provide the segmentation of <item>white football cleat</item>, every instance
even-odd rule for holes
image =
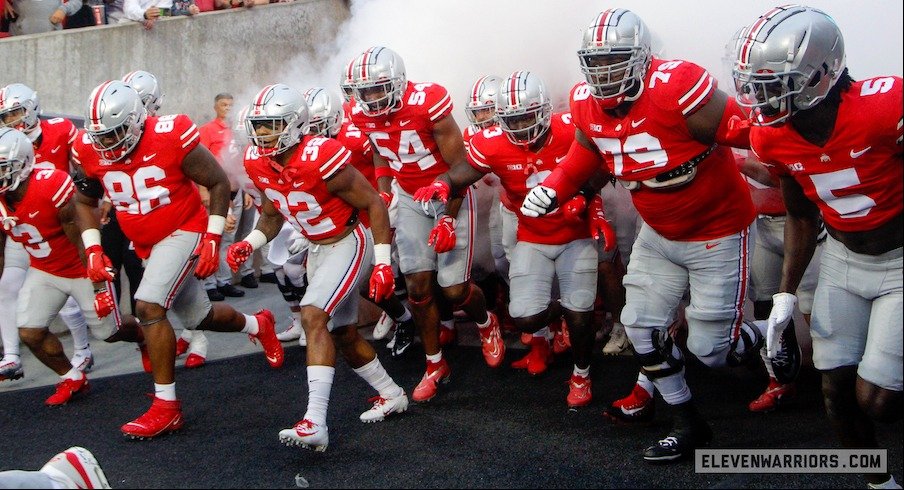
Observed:
[[[365,423],[371,423],[384,421],[385,417],[393,413],[401,413],[406,411],[409,403],[407,395],[402,391],[400,395],[389,398],[385,398],[381,396],[375,396],[367,401],[374,403],[372,407],[360,415],[360,420]]]
[[[47,475],[55,482],[59,484],[64,488],[79,489],[108,489],[112,488],[99,464],[91,452],[86,449],[74,446],[54,456],[39,471]]]
[[[381,314],[379,319],[375,325],[373,332],[373,338],[379,340],[385,338],[395,325],[394,321],[384,310]]]
[[[292,428],[284,429],[279,432],[279,436],[280,442],[288,446],[298,446],[318,452],[322,452],[326,451],[329,441],[328,430],[326,425],[319,425],[307,419],[303,419],[295,424]]]

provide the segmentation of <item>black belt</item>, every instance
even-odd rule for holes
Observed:
[[[711,154],[717,146],[715,143],[701,153],[686,162],[671,170],[655,176],[652,180],[659,182],[665,182],[678,177],[689,174],[693,171],[695,167]]]

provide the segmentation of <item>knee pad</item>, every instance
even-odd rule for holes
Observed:
[[[277,283],[277,286],[285,301],[291,303],[300,301],[300,297],[295,286],[281,283]]]
[[[687,314],[688,330],[687,349],[703,363],[708,366],[714,368],[724,367],[728,362],[728,358],[730,354],[730,346],[729,339],[732,319],[703,319]]]
[[[635,330],[646,330],[648,337],[645,342],[652,344],[652,352],[640,353],[635,349],[635,357],[641,365],[641,371],[651,380],[667,377],[682,372],[685,364],[680,350],[676,348],[666,329],[643,329],[631,328]],[[641,332],[634,332],[635,337],[641,337]]]

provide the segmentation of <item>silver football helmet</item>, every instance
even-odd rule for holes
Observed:
[[[810,109],[823,100],[842,74],[846,66],[843,36],[839,28],[833,19],[820,10],[798,5],[786,5],[769,10],[743,32],[743,38],[738,44],[733,74],[738,104],[751,110],[749,116],[752,124],[765,126],[780,123],[798,111]]]
[[[94,148],[104,160],[112,162],[118,161],[126,157],[140,141],[143,131],[147,112],[137,91],[123,81],[111,80],[99,85],[90,93],[85,121],[85,129],[92,142]]]
[[[368,49],[358,56],[350,66],[352,78],[353,96],[364,114],[368,116],[381,116],[387,114],[400,103],[407,86],[407,81],[404,63],[399,55],[390,49],[377,46]]]
[[[475,126],[479,128],[486,128],[496,124],[497,118],[495,113],[496,103],[500,89],[501,77],[493,75],[486,75],[481,77],[473,84],[465,109],[469,121]]]
[[[354,78],[352,74],[352,71],[356,58],[351,59],[342,72],[340,76],[339,86],[342,93],[343,99],[347,102],[351,101],[351,100],[354,95],[354,91],[353,86]]]
[[[650,32],[640,17],[627,9],[615,8],[601,12],[584,32],[581,48],[578,52],[582,71],[592,94],[606,108],[613,108],[638,96],[642,88],[652,57]]]
[[[250,106],[245,105],[236,113],[232,128],[232,138],[234,143],[239,147],[243,147],[249,143],[248,137],[246,130],[245,122]]]
[[[161,106],[164,95],[161,90],[160,85],[156,77],[147,71],[139,70],[128,73],[123,77],[122,81],[134,88],[139,94],[149,116],[155,116]]]
[[[0,131],[0,195],[10,191],[14,191],[29,175],[33,167],[35,159],[33,145],[25,134],[12,128],[2,127]]]
[[[310,118],[308,133],[328,137],[333,137],[338,134],[342,126],[343,112],[341,99],[333,93],[323,88],[315,87],[306,91],[303,95],[308,105]]]
[[[501,82],[499,95],[496,101],[496,112],[499,125],[512,143],[525,146],[531,145],[542,137],[549,128],[552,114],[552,102],[548,95],[544,84],[539,76],[527,71],[516,71]]]
[[[284,84],[267,85],[257,93],[252,100],[245,118],[245,130],[251,144],[257,147],[260,154],[266,156],[278,155],[298,143],[307,130],[309,122],[309,110],[304,98],[299,91]],[[266,129],[264,134],[258,134],[259,129]]]
[[[37,93],[29,87],[20,83],[14,83],[0,89],[0,127],[8,127],[20,130],[26,134],[31,141],[35,141],[40,134],[39,117],[41,113],[40,102]]]

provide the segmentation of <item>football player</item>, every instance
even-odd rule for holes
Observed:
[[[70,120],[63,118],[40,119],[41,109],[39,96],[32,88],[20,83],[14,83],[0,89],[0,127],[10,127],[25,133],[34,146],[35,168],[55,168],[70,174],[70,150],[76,136],[76,128]],[[87,321],[74,298],[70,297],[60,311],[60,315],[72,335],[74,350],[72,365],[87,373],[93,365],[94,359],[89,346]],[[8,239],[5,252],[7,272],[4,279],[0,280],[0,303],[15,305],[29,261],[29,256],[20,244]],[[0,363],[0,380],[21,378],[25,373],[19,355],[19,337],[17,332],[15,315],[1,315],[0,320],[0,336],[4,344],[4,355]]]
[[[283,364],[283,348],[275,336],[273,315],[265,309],[253,316],[245,315],[224,304],[211,305],[199,281],[189,278],[193,274],[202,279],[214,273],[219,265],[218,243],[225,227],[225,216],[229,201],[229,182],[221,167],[207,149],[199,145],[199,131],[186,115],[148,116],[139,94],[130,86],[120,81],[107,81],[95,88],[89,97],[85,124],[86,136],[74,145],[74,155],[84,170],[86,177],[77,197],[78,218],[88,259],[88,275],[93,280],[112,280],[110,263],[101,246],[97,218],[94,212],[99,197],[105,193],[113,203],[122,230],[133,243],[138,256],[146,260],[146,271],[136,294],[136,315],[140,318],[152,365],[155,393],[151,408],[139,418],[122,426],[122,433],[133,438],[150,438],[179,429],[183,424],[181,404],[176,394],[174,367],[176,338],[167,315],[171,308],[186,328],[245,333],[262,344],[268,363],[275,369]],[[210,190],[210,217],[202,205],[196,184]]]
[[[349,66],[356,106],[361,112],[352,112],[352,122],[367,135],[376,150],[374,157],[380,192],[391,193],[390,182],[393,177],[397,180],[398,222],[404,222],[406,226],[397,228],[396,242],[398,247],[401,271],[405,276],[410,306],[419,330],[427,359],[426,373],[411,395],[415,401],[428,401],[436,395],[438,383],[448,382],[451,371],[439,345],[439,312],[433,296],[436,282],[454,310],[462,310],[477,323],[485,360],[491,368],[502,364],[505,347],[495,315],[487,311],[483,292],[470,281],[473,246],[472,196],[468,190],[426,213],[421,205],[413,200],[412,194],[452,166],[467,165],[460,129],[451,114],[453,104],[446,89],[434,83],[417,83],[408,81],[402,58],[389,48],[376,46],[363,51]]]
[[[764,334],[756,325],[744,323],[742,316],[748,278],[748,232],[756,213],[728,146],[750,146],[745,132],[729,131],[729,122],[740,118],[740,110],[716,85],[714,78],[699,66],[684,60],[663,60],[653,57],[650,45],[651,34],[641,19],[631,11],[617,8],[601,12],[586,30],[578,55],[586,81],[571,89],[571,111],[576,129],[575,143],[566,158],[541,185],[533,188],[521,206],[523,214],[538,217],[567,202],[587,177],[601,170],[617,178],[628,190],[644,224],[635,242],[624,283],[627,301],[620,317],[643,370],[632,393],[609,408],[613,416],[630,420],[652,410],[652,384],[673,407],[674,425],[669,435],[646,449],[642,456],[649,462],[672,461],[693,454],[693,449],[709,442],[713,433],[696,408],[684,376],[684,357],[667,332],[686,290],[690,287],[690,306],[685,310],[689,327],[688,349],[711,368],[757,360]],[[798,362],[775,372],[793,377],[800,362],[796,344],[789,347]]]
[[[23,132],[9,128],[0,128],[0,218],[2,222],[0,241],[6,242],[7,236],[23,245],[30,257],[30,264],[15,307],[19,336],[37,358],[61,377],[55,391],[44,403],[49,406],[64,405],[77,393],[88,390],[87,376],[67,359],[58,338],[49,330],[50,323],[68,298],[74,298],[86,318],[94,337],[111,342],[120,339],[138,340],[136,319],[129,317],[127,326],[122,324],[109,283],[97,280],[93,286],[85,274],[84,253],[75,223],[74,186],[72,178],[67,173],[54,168],[36,168],[32,143]],[[0,263],[5,259],[0,248]],[[122,333],[114,336],[121,325]]]
[[[246,132],[252,142],[245,152],[245,169],[262,194],[261,216],[255,229],[242,241],[230,246],[226,260],[234,271],[257,250],[276,236],[286,220],[310,242],[306,263],[309,286],[301,300],[301,317],[307,340],[308,405],[304,417],[291,428],[280,431],[278,438],[287,445],[298,445],[318,451],[326,451],[329,441],[326,417],[335,370],[336,351],[341,352],[353,370],[378,392],[372,407],[359,417],[364,422],[379,422],[387,416],[407,409],[408,399],[403,389],[387,374],[371,345],[357,333],[358,291],[365,283],[365,274],[370,270],[369,296],[380,303],[393,295],[393,278],[390,263],[390,234],[388,213],[380,196],[363,175],[350,164],[352,153],[336,140],[306,133],[309,123],[309,110],[304,97],[299,91],[282,84],[265,86],[253,98],[246,117]],[[365,211],[370,224],[370,229],[359,218]]]
[[[853,80],[846,66],[844,40],[837,23],[824,12],[808,7],[791,5],[769,9],[745,30],[737,46],[734,74],[737,102],[749,110],[750,142],[757,157],[779,178],[787,212],[781,284],[768,319],[768,355],[780,359],[780,332],[794,329],[790,321],[797,299],[795,294],[819,238],[820,212],[829,235],[823,248],[819,278],[813,302],[811,330],[814,366],[823,373],[822,385],[826,412],[843,446],[853,448],[877,448],[874,422],[893,422],[902,419],[902,255],[904,236],[901,225],[904,206],[904,162],[902,158],[902,112],[904,108],[904,87],[900,76],[881,76],[859,81]],[[900,488],[889,473],[866,475],[870,488]]]
[[[545,371],[552,355],[546,326],[563,314],[571,334],[575,365],[569,384],[568,405],[572,407],[584,406],[592,400],[589,372],[594,335],[592,320],[597,284],[597,248],[591,236],[591,224],[607,234],[608,250],[615,247],[614,233],[601,215],[601,198],[590,204],[593,209],[587,216],[585,197],[581,194],[575,198],[580,204],[537,217],[517,216],[517,239],[510,257],[511,302],[509,307],[515,326],[522,331],[534,333],[529,355],[512,365],[535,375]],[[501,82],[495,106],[499,124],[476,134],[470,141],[468,151],[469,167],[454,167],[414,194],[415,200],[427,206],[433,198],[445,202],[491,171],[499,178],[510,202],[519,202],[557,166],[556,161],[564,159],[573,142],[574,130],[569,114],[553,114],[551,100],[540,77],[528,71],[516,71]],[[554,276],[558,280],[561,302],[551,300]]]

